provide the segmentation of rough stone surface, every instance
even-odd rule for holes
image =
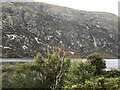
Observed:
[[[54,5],[43,3],[38,3],[28,2],[30,3],[16,2],[11,3],[9,2],[3,2],[2,5],[2,27],[2,45],[0,45],[0,49],[1,47],[3,51],[3,57],[34,57],[34,55],[38,52],[45,53],[49,53],[54,51],[65,52],[64,54],[68,55],[72,57],[85,57],[90,53],[96,51],[100,53],[106,58],[116,58],[117,56],[117,51],[118,45],[117,38],[118,28],[117,24],[118,18],[116,15],[104,12],[89,12],[77,10],[65,7],[62,7]]]

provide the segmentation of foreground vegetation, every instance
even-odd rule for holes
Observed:
[[[38,88],[46,90],[50,89],[53,90],[59,89],[64,90],[68,90],[72,89],[77,90],[120,90],[120,71],[117,70],[105,71],[106,66],[105,62],[101,56],[97,53],[92,54],[88,56],[87,61],[83,62],[79,61],[75,61],[71,63],[71,62],[70,58],[66,57],[67,56],[62,57],[57,53],[51,54],[45,57],[41,56],[42,55],[38,53],[34,59],[34,62],[24,63],[18,63],[14,65],[4,65],[2,69],[2,76],[3,88]]]

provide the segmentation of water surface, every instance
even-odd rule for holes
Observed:
[[[106,69],[120,69],[120,63],[119,59],[104,59],[106,62]],[[7,59],[0,58],[0,64],[2,62],[6,63],[4,62],[32,62],[33,60],[33,58],[5,58]],[[87,59],[71,59],[74,60],[80,60],[85,61]],[[119,61],[119,62],[118,63],[118,61]]]

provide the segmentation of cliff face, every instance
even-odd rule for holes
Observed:
[[[81,11],[69,8],[52,5],[44,3],[32,2],[26,3],[18,2],[20,3],[15,2],[11,3],[3,2],[2,5],[2,43],[1,47],[3,51],[3,57],[32,57],[38,52],[45,53],[49,53],[55,51],[64,52],[68,55],[74,57],[85,57],[90,53],[96,51],[100,53],[106,58],[116,58],[118,45],[117,38],[118,29],[117,22],[117,16],[109,13],[101,12],[91,12]]]

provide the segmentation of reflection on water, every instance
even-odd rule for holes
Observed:
[[[118,64],[118,59],[105,59],[106,63],[107,70],[108,69],[118,69],[119,68],[120,69],[119,65],[120,67],[119,63],[120,64],[119,62]]]

